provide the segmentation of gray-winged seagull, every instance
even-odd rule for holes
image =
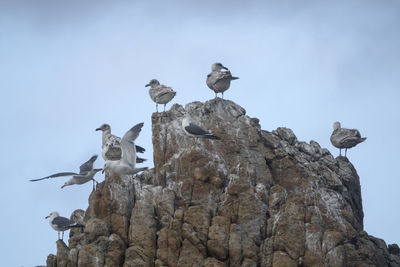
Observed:
[[[121,138],[111,134],[111,128],[109,124],[104,124],[95,130],[97,131],[101,130],[102,132],[102,156],[104,160],[119,160],[121,157],[121,148],[120,146]],[[143,153],[146,151],[143,147],[136,145],[136,152],[139,153]],[[138,157],[136,159],[136,163],[142,163],[147,160],[146,159]]]
[[[175,97],[176,93],[172,88],[161,84],[160,83],[157,79],[152,79],[149,83],[144,86],[146,87],[150,86],[151,87],[149,90],[149,94],[151,98],[156,104],[156,110],[158,113],[158,104],[163,104],[164,106],[164,113],[166,104],[172,100]]]
[[[195,139],[192,145],[191,144],[191,149],[197,142],[198,138],[214,139],[218,140],[222,139],[219,137],[214,135],[210,132],[203,129],[199,126],[190,121],[189,117],[187,114],[182,120],[182,129],[189,135],[195,137]]]
[[[97,183],[98,182],[94,179],[94,175],[98,172],[102,170],[101,168],[99,169],[94,169],[93,167],[94,163],[98,156],[94,154],[87,162],[83,163],[80,167],[80,171],[79,173],[69,172],[62,172],[58,173],[38,179],[33,179],[29,181],[38,181],[46,179],[59,177],[72,176],[61,188],[63,188],[70,185],[77,184],[83,184],[87,182],[92,180],[93,182],[93,191],[95,188],[95,182]]]
[[[122,155],[120,160],[106,160],[104,167],[104,171],[110,171],[119,175],[131,175],[147,169],[147,167],[141,168],[136,168],[136,148],[134,142],[138,136],[142,128],[144,123],[139,123],[131,128],[130,130],[125,133],[121,140],[121,145]]]
[[[340,149],[340,157],[341,155],[341,149],[344,148],[345,150],[345,156],[346,158],[348,148],[351,148],[364,141],[368,138],[364,137],[361,137],[361,136],[360,132],[356,129],[351,129],[341,128],[341,126],[340,122],[336,122],[332,125],[334,130],[331,135],[330,140],[333,146]]]
[[[235,80],[240,78],[236,77],[233,77],[229,69],[222,65],[222,64],[218,62],[213,64],[212,65],[212,71],[211,73],[207,75],[207,79],[206,82],[208,87],[214,91],[216,95],[216,98],[218,93],[222,93],[222,97],[223,99],[223,94],[230,86],[231,80]],[[220,70],[224,69],[227,71],[222,71]]]
[[[74,221],[64,217],[59,216],[59,212],[54,211],[49,214],[49,215],[45,217],[45,219],[49,219],[49,223],[52,228],[58,232],[58,239],[60,239],[60,232],[62,232],[62,236],[61,240],[63,240],[64,232],[64,231],[77,227],[85,227],[82,225],[76,224]]]

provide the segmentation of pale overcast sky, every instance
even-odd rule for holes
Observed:
[[[28,266],[44,264],[49,253],[55,253],[57,234],[43,218],[55,209],[68,218],[75,209],[87,209],[91,183],[59,189],[66,179],[29,183],[29,179],[38,178],[60,171],[74,171],[93,154],[101,154],[101,135],[95,129],[105,122],[111,124],[113,132],[120,136],[134,124],[144,121],[145,125],[137,143],[147,148],[148,166],[152,168],[151,115],[155,108],[144,85],[154,78],[174,88],[178,93],[172,103],[186,104],[193,101],[207,101],[215,95],[206,85],[205,79],[213,62],[220,61],[239,77],[224,96],[245,108],[250,116],[259,118],[263,129],[271,131],[281,126],[290,127],[301,141],[315,140],[337,157],[338,151],[329,142],[333,121],[341,121],[343,127],[358,128],[368,141],[348,151],[348,157],[358,171],[362,188],[365,230],[370,234],[383,239],[388,243],[400,243],[399,216],[398,212],[400,175],[396,167],[400,148],[397,135],[400,129],[399,85],[400,81],[400,15],[400,5],[397,1],[160,1],[0,1],[0,104],[1,136],[3,152],[1,156],[2,184],[0,192],[3,214],[0,226],[2,261],[3,266]],[[95,167],[103,167],[101,156]]]

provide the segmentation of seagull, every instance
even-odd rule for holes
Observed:
[[[121,175],[131,175],[147,169],[147,167],[143,168],[136,168],[136,148],[134,142],[138,136],[142,128],[144,123],[139,123],[131,128],[130,130],[125,133],[121,140],[121,145],[122,155],[120,160],[106,160],[104,167],[104,171],[110,171],[116,174]]]
[[[341,155],[341,149],[345,147],[345,158],[346,156],[348,147],[349,148],[351,148],[362,142],[363,142],[368,138],[364,137],[361,137],[360,132],[356,129],[351,129],[341,128],[341,126],[340,122],[336,122],[332,125],[334,130],[330,138],[332,145],[340,149],[340,157]]]
[[[164,113],[166,104],[172,100],[175,97],[176,93],[172,88],[164,85],[161,85],[159,81],[155,79],[152,79],[149,83],[144,86],[146,87],[150,86],[149,93],[151,98],[156,104],[156,110],[158,113],[158,104],[164,104]]]
[[[189,117],[187,116],[185,116],[182,120],[182,129],[189,135],[195,137],[195,139],[192,145],[191,144],[191,149],[197,142],[198,138],[214,139],[218,140],[222,139],[219,137],[214,135],[208,131],[207,131],[203,129],[199,126],[190,121]]]
[[[207,79],[206,82],[208,87],[214,91],[216,95],[216,99],[218,93],[222,93],[222,97],[223,99],[223,94],[230,86],[231,80],[235,80],[240,78],[237,77],[233,77],[229,69],[222,65],[222,64],[218,62],[213,64],[212,65],[212,71],[211,73],[207,75]],[[225,71],[221,71],[222,69],[227,70]]]
[[[63,240],[64,232],[65,231],[70,229],[71,228],[80,227],[84,227],[83,225],[77,224],[74,221],[64,217],[59,216],[59,213],[56,211],[52,211],[49,215],[45,217],[45,219],[49,219],[49,223],[52,228],[58,232],[58,240],[60,240],[60,232],[62,232],[62,236],[61,240]]]
[[[102,132],[102,156],[105,161],[108,160],[119,160],[121,157],[121,150],[120,146],[121,138],[111,134],[111,128],[109,124],[104,124],[95,130],[97,131],[101,130]],[[143,147],[136,145],[136,152],[140,153],[144,153],[146,151]],[[142,158],[138,157],[136,159],[136,163],[142,163],[147,160]]]
[[[102,170],[103,169],[93,169],[94,162],[97,158],[99,156],[95,155],[94,154],[87,162],[83,163],[80,167],[80,171],[79,173],[69,172],[62,172],[58,173],[38,179],[29,180],[33,182],[51,178],[52,178],[68,176],[73,176],[60,188],[63,188],[70,185],[77,184],[83,184],[91,180],[93,181],[93,190],[95,190],[95,181],[97,184],[97,181],[93,178],[96,173]]]

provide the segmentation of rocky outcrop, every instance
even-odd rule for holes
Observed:
[[[155,113],[152,117],[154,156],[154,168],[136,177],[107,176],[89,198],[89,207],[82,218],[85,230],[73,229],[70,234],[69,247],[59,240],[57,256],[49,255],[47,265],[52,266],[277,266],[400,266],[400,253],[397,245],[386,246],[383,240],[370,236],[363,229],[363,213],[359,178],[352,164],[344,157],[334,158],[327,149],[321,148],[317,142],[306,143],[298,140],[289,128],[279,128],[271,132],[261,130],[258,119],[246,116],[244,109],[230,101],[217,98],[206,103],[194,102],[183,107],[175,104],[167,113]],[[221,140],[201,140],[190,150],[193,139],[184,134],[180,126],[182,117],[188,112],[193,121],[221,137]]]

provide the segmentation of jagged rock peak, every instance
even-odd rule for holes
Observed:
[[[203,103],[195,101],[185,106],[175,105],[167,112],[152,114],[152,125],[155,167],[136,177],[107,176],[105,180],[89,198],[89,207],[85,214],[85,230],[71,230],[69,249],[60,243],[56,259],[52,254],[47,263],[61,262],[69,266],[269,266],[400,266],[398,245],[391,245],[389,250],[384,241],[368,235],[363,229],[363,217],[359,178],[352,164],[344,157],[334,158],[327,149],[321,148],[317,142],[306,143],[298,140],[289,128],[279,128],[271,132],[260,129],[259,119],[247,117],[244,109],[231,101],[218,98]],[[181,120],[187,112],[197,124],[219,136],[221,140],[201,140],[190,150],[193,139],[185,134],[181,128]]]

